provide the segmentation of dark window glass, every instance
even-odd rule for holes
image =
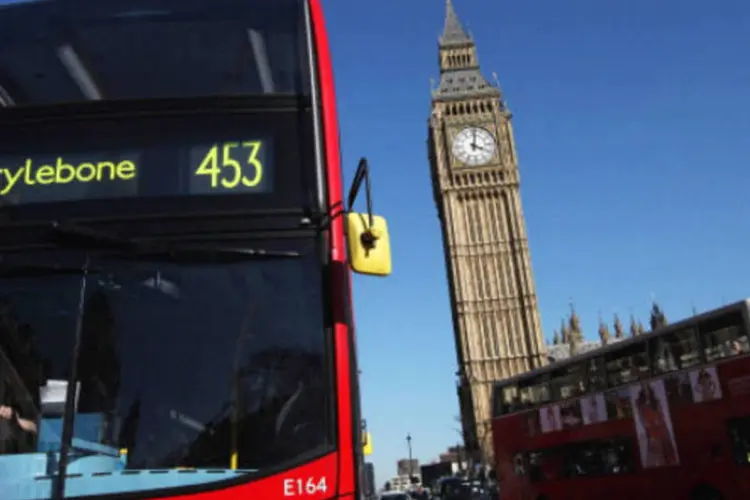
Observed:
[[[543,450],[535,450],[528,454],[530,481],[537,482],[566,478],[570,479],[578,477],[599,476],[630,473],[634,471],[634,454],[631,440],[626,438],[586,441]]]
[[[503,399],[502,388],[499,386],[494,386],[493,391],[493,417],[497,417],[501,416],[505,413],[505,409],[503,403]]]
[[[535,379],[537,383],[533,386],[534,400],[535,404],[542,404],[550,402],[552,397],[549,382],[539,379]]]
[[[528,453],[528,474],[531,482],[541,482],[559,479],[562,477],[565,457],[558,450],[552,449],[547,450],[539,450]]]
[[[566,462],[566,476],[571,477],[596,476],[627,473],[633,471],[633,450],[630,441],[626,439],[617,439],[619,440],[590,441],[579,443],[565,448]]]
[[[550,401],[551,399],[551,393],[549,384],[546,380],[546,376],[537,376],[532,378],[528,378],[518,383],[522,403],[524,408],[532,408]]]
[[[52,0],[0,7],[0,103],[9,106],[49,104],[78,101],[162,98],[186,98],[199,96],[309,92],[302,2],[298,0],[213,0],[209,2],[194,0],[110,0],[103,2],[68,0],[64,6]]]
[[[103,473],[126,469],[166,469],[184,467],[261,471],[326,451],[332,444],[331,392],[324,319],[324,291],[319,254],[312,242],[284,243],[285,248],[302,252],[302,257],[219,264],[199,264],[130,260],[94,260],[83,294],[81,336],[75,396],[74,438],[68,473]],[[70,392],[69,363],[81,282],[79,276],[0,279],[0,292],[13,307],[5,314],[31,326],[39,360],[48,366],[41,383],[29,375],[26,393],[42,388],[39,450],[56,451],[60,448],[61,414],[58,395]],[[167,486],[164,474],[131,481],[119,480],[116,491],[141,491]],[[66,481],[66,493],[75,496],[80,483]],[[95,461],[75,462],[82,454],[98,456]],[[229,476],[206,476],[197,482],[219,481]]]
[[[623,438],[610,441],[605,441],[600,443],[600,450],[602,455],[603,471],[606,474],[621,474],[633,472],[635,467],[635,458],[633,445],[630,439]]]
[[[732,452],[736,463],[742,465],[750,465],[750,416],[730,421],[727,424],[732,447]]]
[[[552,398],[556,400],[572,398],[585,393],[586,389],[585,364],[581,363],[577,363],[555,371],[551,375],[550,383],[552,391]]]
[[[650,365],[647,354],[647,342],[639,342],[606,355],[606,362],[607,382],[609,387],[614,387],[625,384],[648,377],[650,374]]]
[[[520,383],[519,386],[519,410],[527,409],[533,407],[534,401],[534,397],[533,386]]]
[[[520,407],[520,403],[518,387],[517,385],[509,385],[501,388],[502,394],[502,405],[504,414],[511,413],[519,411]]]
[[[596,357],[588,360],[586,363],[589,391],[596,391],[606,389],[606,371],[604,358],[600,357]]]
[[[727,357],[743,354],[748,352],[748,340],[744,317],[741,311],[736,311],[703,321],[698,326],[705,353],[706,361],[710,362]]]
[[[630,392],[629,387],[618,387],[604,393],[606,407],[607,409],[607,416],[610,420],[631,418],[633,414],[630,398]]]
[[[576,477],[598,475],[602,475],[603,471],[603,464],[601,455],[596,446],[593,446],[589,443],[581,443],[579,445],[566,449],[566,463],[565,461],[566,475],[569,477]]]
[[[665,373],[695,366],[701,362],[700,350],[698,340],[696,328],[689,327],[673,333],[661,335],[651,341],[651,353],[654,369],[656,373]]]
[[[64,398],[60,398],[57,389],[70,375],[79,291],[83,277],[75,269],[68,274],[48,270],[17,267],[14,271],[4,266],[0,268],[0,367],[0,454],[30,453],[46,450],[52,431],[49,424],[57,421],[63,410]],[[19,473],[25,457],[6,462],[11,469],[17,464]],[[45,404],[41,404],[43,395],[47,396]]]

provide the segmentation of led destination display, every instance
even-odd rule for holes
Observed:
[[[38,155],[0,154],[0,204],[13,205],[99,199],[264,193],[271,192],[273,169],[272,153],[268,139],[248,139],[187,146],[162,145],[127,151],[77,151]]]

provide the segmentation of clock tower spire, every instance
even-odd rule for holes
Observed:
[[[472,94],[480,93],[489,96],[500,97],[499,89],[490,85],[480,72],[476,46],[470,35],[466,33],[456,14],[452,0],[446,0],[446,11],[443,32],[439,39],[439,64],[441,76],[439,86],[433,93],[433,99],[460,99]]]
[[[446,0],[444,28],[438,42],[440,82],[432,91],[431,113],[428,125],[428,148],[434,197],[441,226],[458,364],[458,392],[465,441],[468,448],[488,460],[493,456],[490,430],[492,387],[493,382],[540,366],[546,362],[546,357],[520,194],[520,179],[510,114],[498,84],[492,85],[481,73],[475,42],[459,21],[452,0]]]
[[[466,33],[461,24],[455,11],[452,0],[446,0],[446,12],[443,33],[440,39],[440,46],[457,45],[462,45],[471,42],[471,37]]]

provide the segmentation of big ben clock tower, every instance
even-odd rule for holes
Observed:
[[[480,70],[475,43],[463,28],[456,15],[452,0],[447,0],[444,30],[439,42],[440,83],[432,92],[428,146],[434,195],[440,221],[450,293],[458,364],[458,390],[465,441],[471,450],[489,460],[493,459],[490,428],[492,382],[541,366],[546,360],[545,350],[519,189],[520,179],[511,123],[511,114],[504,102],[500,88],[488,82]]]

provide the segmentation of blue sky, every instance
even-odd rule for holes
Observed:
[[[750,295],[750,267],[745,265],[750,245],[750,73],[746,51],[750,43],[750,5],[747,1],[645,0],[538,0],[529,2],[453,0],[460,18],[475,35],[484,74],[496,72],[513,114],[531,251],[545,335],[549,337],[573,301],[581,316],[587,337],[595,336],[599,311],[609,319],[615,311],[626,317],[631,309],[645,321],[652,293],[662,303],[669,318],[688,316],[693,305],[700,311]],[[377,483],[395,474],[395,460],[406,455],[406,433],[412,434],[414,455],[425,462],[457,440],[454,343],[438,222],[431,192],[426,150],[426,121],[429,113],[430,77],[438,77],[436,43],[443,24],[444,0],[389,0],[348,2],[325,0],[335,66],[347,182],[360,155],[367,155],[372,166],[376,210],[389,217],[395,270],[389,279],[357,277],[354,289],[365,415],[373,436]]]

